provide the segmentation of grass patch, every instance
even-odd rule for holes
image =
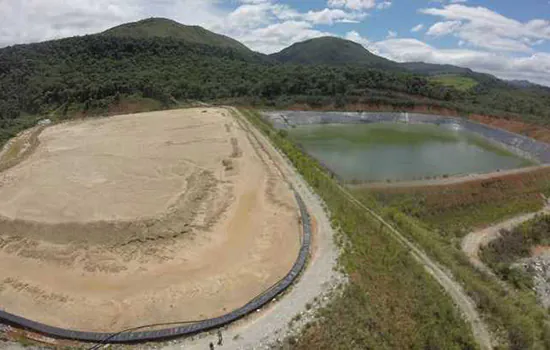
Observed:
[[[9,162],[17,158],[20,154],[26,140],[24,139],[17,139],[12,142],[6,150],[6,151],[3,155],[0,160],[0,164],[5,162]]]
[[[465,290],[476,303],[478,308],[491,327],[494,333],[500,335],[500,348],[509,349],[550,349],[550,330],[547,324],[547,313],[537,305],[536,300],[532,292],[520,291],[516,293],[508,293],[491,278],[473,269],[465,256],[455,244],[448,238],[435,234],[423,223],[394,209],[385,209],[385,216],[393,222],[403,234],[407,235],[416,242],[430,255],[449,270],[457,281],[461,283]]]
[[[523,213],[539,211],[544,204],[541,194],[550,195],[550,169],[538,169],[527,173],[506,175],[496,178],[471,181],[453,184],[411,187],[401,187],[373,189],[355,187],[354,192],[360,196],[372,196],[383,205],[397,209],[408,215],[420,220],[429,225],[430,228],[446,236],[461,237],[476,227],[482,226],[509,218]]]
[[[276,132],[255,111],[242,110],[243,114],[275,144],[290,159],[301,174],[323,199],[330,210],[333,227],[339,228],[340,234],[344,235],[347,243],[341,256],[340,265],[350,277],[350,281],[341,295],[320,311],[317,321],[306,329],[301,336],[286,344],[286,348],[301,349],[473,349],[477,347],[469,328],[452,302],[439,285],[410,255],[405,247],[392,238],[388,231],[371,217],[351,203],[340,190],[337,183],[325,173],[317,162],[302,152],[283,134]]]
[[[443,75],[439,75],[435,76],[429,78],[430,81],[441,84],[445,86],[454,88],[458,90],[465,91],[469,90],[478,85],[477,81],[471,78],[458,75],[448,74]]]

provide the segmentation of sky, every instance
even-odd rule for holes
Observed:
[[[337,36],[358,42],[374,53],[399,62],[420,61],[431,63],[452,64],[495,75],[501,78],[525,80],[550,86],[550,0],[287,0],[0,0],[0,47],[99,32],[116,25],[149,17],[166,17],[187,25],[200,25],[210,30],[230,36],[242,42],[254,50],[265,53],[273,53],[296,42],[324,35]]]

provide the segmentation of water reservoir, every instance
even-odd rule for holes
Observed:
[[[481,173],[529,166],[535,163],[513,153],[476,133],[464,130],[459,123],[434,124],[394,122],[395,123],[381,122],[382,123],[334,124],[302,124],[287,128],[289,137],[301,146],[310,154],[345,181],[364,181],[409,180],[438,176],[447,176],[471,173]]]

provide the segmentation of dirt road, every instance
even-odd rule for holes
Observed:
[[[534,213],[524,214],[496,224],[492,226],[479,230],[471,232],[463,238],[461,245],[463,251],[467,256],[472,264],[473,265],[480,270],[492,276],[495,276],[491,269],[486,266],[479,258],[479,252],[480,248],[488,244],[493,240],[498,238],[500,235],[500,231],[504,229],[509,230],[531,219],[540,214],[550,214],[550,203],[548,203],[542,210]]]
[[[467,321],[470,323],[474,337],[482,349],[492,349],[492,344],[491,335],[486,325],[477,311],[475,304],[462,288],[460,284],[452,278],[452,276],[443,269],[424,252],[375,212],[356,199],[346,188],[340,187],[341,191],[345,193],[349,200],[366,211],[382,224],[387,227],[396,239],[409,249],[412,255],[436,280],[445,290],[447,294],[451,297],[462,312]]]
[[[273,169],[277,169],[300,195],[305,203],[315,224],[312,253],[306,269],[296,283],[282,298],[259,312],[231,325],[222,331],[224,341],[222,349],[230,350],[239,349],[267,349],[269,345],[283,339],[290,332],[300,331],[298,325],[288,326],[295,316],[310,309],[310,305],[315,304],[315,300],[323,300],[326,293],[343,280],[343,276],[334,270],[337,264],[338,250],[333,239],[333,230],[321,200],[297,172],[286,158],[279,153],[271,144],[268,139],[251,125],[244,117],[240,116],[239,121],[242,128],[247,131],[251,143],[265,160]],[[210,342],[216,343],[218,338],[215,333],[176,341],[174,344],[165,346],[162,350],[178,350],[183,348],[187,350],[202,350],[207,349]],[[237,113],[235,109],[229,109]]]
[[[341,191],[348,197],[350,201],[364,210],[390,229],[395,238],[405,246],[409,248],[414,258],[425,267],[428,272],[437,280],[455,302],[472,328],[473,333],[478,343],[482,349],[492,349],[491,336],[486,325],[481,318],[474,303],[455,280],[436,263],[414,244],[407,239],[398,231],[381,217],[350,194],[344,187],[340,187]],[[252,134],[261,142],[262,148],[272,154],[288,177],[306,201],[308,207],[312,208],[316,216],[321,215],[322,220],[326,220],[316,197],[308,188],[292,166],[280,154],[271,144],[268,139],[253,127]],[[237,331],[230,328],[228,335],[244,333],[245,339],[259,339],[262,335],[269,339],[273,339],[271,330],[278,329],[284,324],[278,317],[286,320],[302,308],[297,307],[296,309],[290,309],[286,312],[282,311],[270,310],[260,320],[253,320],[250,326],[244,326]],[[293,291],[274,307],[292,303],[294,298],[300,298],[302,293],[310,293],[307,289],[317,286],[319,281],[309,281],[312,271],[308,269],[301,280],[297,283]],[[229,342],[229,349],[257,348],[252,340],[241,342],[238,338],[235,342]],[[183,343],[184,346],[192,345],[189,349],[203,349],[205,339],[196,341]],[[320,226],[329,229],[331,225],[327,222]],[[174,350],[179,348],[175,346],[166,348],[165,350]],[[272,313],[277,311],[277,315]]]

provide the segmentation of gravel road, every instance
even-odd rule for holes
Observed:
[[[335,270],[338,254],[338,249],[334,242],[333,233],[328,216],[320,199],[285,158],[279,153],[263,135],[249,124],[244,118],[240,118],[239,122],[243,128],[249,130],[250,140],[284,176],[301,196],[316,224],[317,230],[314,238],[312,255],[305,271],[292,288],[276,301],[257,313],[237,322],[222,330],[223,346],[218,347],[225,350],[238,349],[266,349],[289,335],[297,333],[301,325],[305,324],[309,318],[314,316],[314,308],[310,305],[318,305],[324,301],[328,300],[328,294],[346,279]],[[212,333],[175,341],[161,349],[166,350],[184,349],[188,350],[209,349],[210,341],[217,346],[219,338],[217,331]],[[296,315],[300,315],[300,322],[292,322]]]
[[[340,190],[347,195],[350,201],[362,208],[390,230],[393,236],[402,244],[409,249],[411,254],[444,289],[449,296],[450,296],[461,311],[466,320],[471,326],[473,334],[477,342],[482,349],[492,349],[492,338],[487,326],[483,321],[477,311],[475,303],[472,300],[466,293],[458,282],[454,280],[451,274],[443,269],[439,264],[434,261],[423,251],[380,216],[357,199],[342,186]]]

